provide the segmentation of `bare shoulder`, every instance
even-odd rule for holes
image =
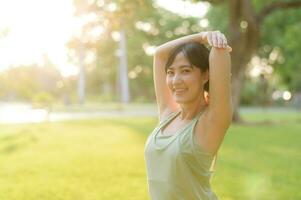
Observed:
[[[229,123],[227,127],[223,126],[220,126],[212,117],[210,113],[209,109],[206,109],[199,119],[194,130],[194,132],[198,145],[207,152],[213,155],[217,153],[223,141],[225,135],[230,124]]]

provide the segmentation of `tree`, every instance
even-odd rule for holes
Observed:
[[[222,10],[220,6],[218,10],[227,15],[228,21],[221,24],[222,26],[226,26],[228,30],[228,40],[233,49],[232,56],[232,87],[234,111],[234,115],[233,120],[238,122],[242,120],[239,114],[238,110],[240,102],[240,96],[244,80],[244,73],[247,66],[251,59],[263,45],[261,42],[262,38],[271,36],[272,32],[264,26],[264,21],[273,13],[277,11],[297,8],[301,8],[301,1],[297,0],[293,1],[286,0],[280,1],[272,0],[266,1],[252,0],[231,0],[227,1],[221,0],[190,0],[195,2],[204,1],[208,2],[214,6],[222,5]],[[220,15],[216,11],[215,14]],[[269,52],[274,49],[272,47]]]
[[[198,19],[193,17],[187,18],[182,17],[155,6],[152,1],[144,0],[122,1],[116,0],[101,4],[96,3],[100,1],[82,1],[86,6],[81,5],[79,0],[75,2],[76,7],[80,6],[86,8],[83,16],[95,16],[93,20],[85,25],[86,33],[85,42],[85,50],[92,52],[95,56],[95,60],[89,64],[86,64],[87,70],[87,92],[95,94],[107,92],[108,88],[115,94],[118,94],[116,82],[118,60],[116,57],[116,51],[118,48],[118,43],[115,41],[118,36],[120,17],[123,17],[123,24],[127,40],[128,64],[131,96],[134,101],[154,102],[155,98],[153,85],[152,62],[152,49],[157,46],[169,40],[195,32],[202,31],[198,24]],[[76,37],[69,45],[71,53],[76,47]],[[103,27],[103,32],[95,37],[92,33],[100,27]],[[116,96],[113,100],[117,100]]]
[[[27,66],[17,66],[9,68],[4,71],[0,72],[0,86],[1,84],[0,93],[0,99],[7,100],[17,100],[28,101],[32,102],[36,100],[42,99],[46,99],[46,95],[48,100],[52,99],[52,97],[60,98],[63,94],[63,87],[62,77],[59,71],[53,66],[40,66],[36,64],[32,64]],[[41,98],[39,97],[44,96]]]

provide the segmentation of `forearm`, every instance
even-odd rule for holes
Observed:
[[[207,32],[201,32],[199,33],[190,35],[179,38],[168,42],[161,45],[156,49],[155,56],[158,57],[165,59],[166,59],[170,52],[171,51],[176,47],[184,43],[193,42],[198,42],[203,44],[207,44],[207,35],[206,37]]]
[[[209,74],[210,86],[209,84],[210,103],[212,107],[216,108],[220,115],[227,115],[225,116],[231,115],[231,88],[231,59],[228,50],[224,49],[220,49],[213,47],[210,52],[209,59],[209,63],[210,67]]]

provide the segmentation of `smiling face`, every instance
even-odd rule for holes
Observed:
[[[166,82],[172,94],[175,101],[180,104],[188,104],[198,102],[204,97],[204,84],[208,79],[208,71],[202,73],[200,69],[190,64],[190,63],[182,52],[179,52],[176,56],[173,62],[167,70]]]

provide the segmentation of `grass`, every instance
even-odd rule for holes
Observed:
[[[53,105],[52,110],[52,111],[57,112],[93,112],[100,111],[98,112],[105,111],[131,111],[139,109],[146,110],[153,110],[157,108],[156,104],[150,103],[131,103],[125,104],[113,102],[109,103],[90,102],[86,102],[84,105],[74,104],[67,106],[60,104]]]
[[[156,118],[147,118],[103,119],[20,125],[0,125],[0,199],[7,200],[125,200],[148,200],[144,154],[144,145],[148,135],[157,124]],[[253,122],[268,121],[271,123],[264,123],[241,125],[234,125],[230,128],[220,149],[214,175],[212,179],[212,187],[221,200],[254,200],[258,199],[274,200],[283,199],[290,200],[301,199],[300,183],[301,175],[301,162],[300,149],[301,133],[300,114],[296,112],[272,112],[264,113],[260,111],[243,113],[244,117]]]

